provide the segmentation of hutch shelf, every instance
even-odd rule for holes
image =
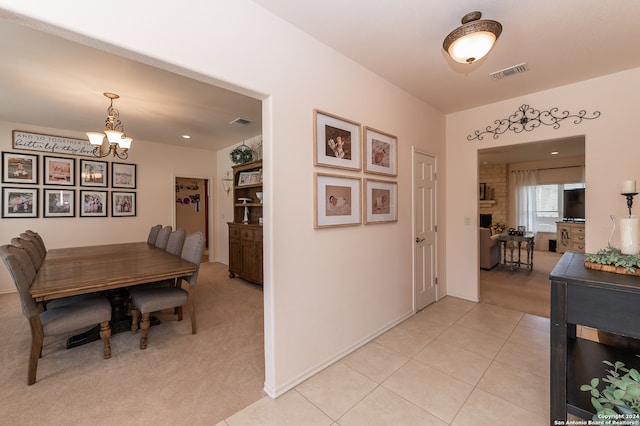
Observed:
[[[237,165],[233,167],[233,189],[234,211],[233,222],[228,222],[229,232],[229,275],[232,279],[237,276],[254,283],[262,285],[263,281],[263,250],[262,227],[261,221],[262,217],[262,202],[258,195],[262,193],[262,160]]]

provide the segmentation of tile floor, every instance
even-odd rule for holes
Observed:
[[[410,425],[494,425],[499,424],[540,425],[549,424],[549,319],[485,303],[477,304],[450,297],[445,297],[346,357],[322,371],[275,400],[266,397],[221,422],[216,426],[321,425],[333,426]]]

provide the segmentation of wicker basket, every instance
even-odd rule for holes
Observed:
[[[636,269],[634,273],[621,266],[607,265],[585,261],[584,266],[589,269],[626,275],[631,275],[640,276],[640,269]]]

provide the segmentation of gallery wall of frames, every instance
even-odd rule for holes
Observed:
[[[50,148],[47,153],[39,154],[30,152],[2,151],[2,218],[31,218],[110,217],[127,217],[136,216],[136,164],[102,161],[92,156],[87,158],[77,158],[61,155]],[[14,149],[16,147],[14,130]]]
[[[364,220],[364,224],[377,224],[397,221],[397,181],[388,179],[397,177],[397,137],[341,117],[315,109],[314,114],[314,165],[342,170],[348,174],[339,174],[315,173],[314,203],[314,228],[360,225]],[[360,171],[384,178],[380,179],[371,176],[360,176]]]

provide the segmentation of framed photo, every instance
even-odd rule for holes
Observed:
[[[365,179],[364,187],[365,187],[365,211],[364,220],[365,224],[385,223],[397,221],[397,183],[395,182],[371,179]]]
[[[360,139],[360,124],[319,110],[314,110],[314,164],[318,166],[332,167],[353,170],[361,170]]]
[[[112,191],[112,197],[111,195],[112,204],[112,208],[111,213],[112,217],[117,217],[136,216],[136,192],[118,192]]]
[[[262,175],[261,171],[252,171],[248,172],[240,172],[238,180],[238,186],[257,185],[262,184]]]
[[[108,163],[103,161],[99,161],[83,159],[80,159],[80,186],[101,187],[108,187]]]
[[[112,188],[123,188],[136,189],[136,164],[112,163]]]
[[[38,218],[38,188],[16,188],[4,187],[2,194],[2,218]]]
[[[80,217],[106,217],[108,205],[107,202],[107,191],[87,190],[80,190]]]
[[[361,223],[361,178],[356,178],[322,174],[315,173],[315,228],[358,225]]]
[[[75,217],[75,190],[63,189],[43,189],[43,217],[47,218],[50,217]]]
[[[44,166],[43,179],[45,185],[66,185],[71,186],[75,185],[75,159],[71,158],[56,157],[44,156],[43,158]]]
[[[363,149],[364,155],[364,169],[366,172],[392,176],[397,176],[397,137],[368,127],[364,127],[364,145]]]
[[[38,156],[36,155],[14,153],[12,152],[2,152],[2,167],[3,175],[2,182],[5,183],[32,184],[38,184]]]
[[[480,183],[479,186],[479,200],[486,200],[486,196],[487,188],[486,183]]]

